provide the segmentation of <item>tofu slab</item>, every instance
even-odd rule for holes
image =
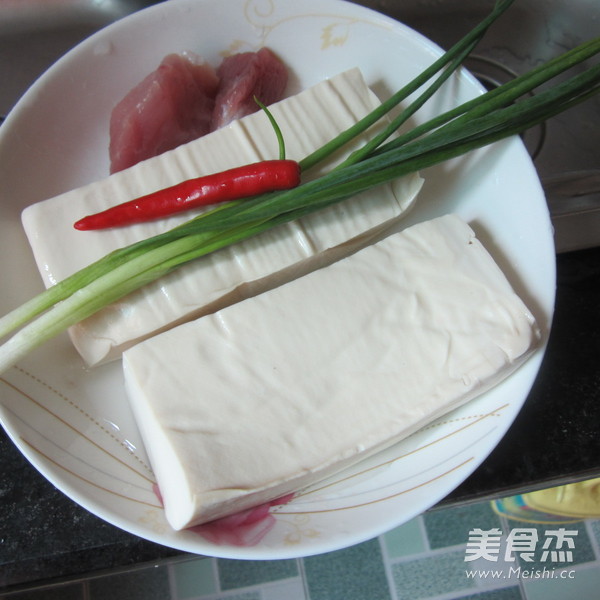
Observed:
[[[138,344],[124,353],[124,372],[128,395],[157,479],[170,525],[177,530],[233,513],[301,489],[401,439],[442,414],[480,394],[510,373],[538,343],[539,335],[534,318],[469,226],[456,216],[450,215],[408,228],[341,261],[261,295],[239,303]]]
[[[412,175],[346,202],[218,252],[187,265],[117,302],[70,329],[71,340],[89,366],[119,357],[123,349],[160,331],[260,292],[349,252],[355,244],[367,242],[401,216],[412,204],[423,183],[419,175]],[[115,249],[163,232],[193,217],[190,213],[151,223],[102,231],[81,232],[73,228],[73,222],[84,216],[190,178],[278,156],[277,140],[267,117],[260,111],[211,134],[93,184],[60,195],[29,207],[23,212],[22,221],[44,283],[48,287]],[[299,160],[354,123],[379,104],[358,69],[352,69],[269,107],[284,135],[288,158]],[[329,168],[349,152],[348,147],[323,168]],[[309,178],[320,173],[310,171]]]

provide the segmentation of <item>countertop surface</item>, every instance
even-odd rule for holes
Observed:
[[[598,363],[600,342],[600,247],[559,255],[557,259],[558,284],[555,318],[547,351],[540,373],[520,414],[503,440],[474,474],[444,500],[443,504],[462,503],[512,494],[600,475],[600,457],[598,435],[600,428],[600,370]],[[170,558],[182,553],[137,538],[106,523],[78,506],[51,485],[26,461],[3,432],[0,436],[0,449],[3,459],[0,465],[0,589],[59,577],[67,577]]]

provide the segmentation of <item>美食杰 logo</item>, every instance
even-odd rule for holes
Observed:
[[[536,528],[514,528],[506,536],[498,527],[487,530],[476,528],[470,530],[465,553],[464,561],[480,568],[466,570],[466,576],[471,579],[507,579],[511,578],[548,579],[573,579],[575,571],[571,569],[565,570],[565,565],[570,565],[574,560],[575,539],[579,532],[564,527],[547,529],[542,533]],[[481,568],[481,561],[495,563],[494,568]]]

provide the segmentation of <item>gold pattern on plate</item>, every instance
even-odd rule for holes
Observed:
[[[153,507],[156,506],[150,503],[118,492],[93,481],[68,468],[42,451],[23,437],[19,438],[28,446],[49,462],[62,469],[66,472],[83,482],[98,489],[111,494],[115,496],[135,503]]]
[[[163,514],[162,509],[158,510],[154,509],[147,509],[137,520],[138,522],[152,529],[156,534],[165,534],[169,528],[162,517]]]
[[[322,42],[321,48],[322,50],[333,47],[343,46],[346,42],[350,34],[351,25],[356,22],[347,20],[343,22],[332,23],[322,28],[321,38]]]
[[[293,528],[292,531],[287,532],[283,537],[283,541],[287,546],[297,545],[306,539],[314,539],[321,536],[321,532],[310,525],[310,515],[305,513],[300,514],[296,514],[292,520],[286,519],[277,519],[279,523],[284,523]]]
[[[83,440],[143,480],[145,484],[154,484],[151,468],[122,440],[89,413],[82,408],[73,400],[37,376],[18,366],[14,369],[53,394],[95,426],[113,442],[117,443],[120,450],[125,450],[128,456],[133,457],[142,470],[142,471],[127,462],[103,445],[97,442],[63,417],[52,410],[42,402],[16,384],[0,376],[0,382],[8,387],[30,402],[37,408],[50,416],[75,433]],[[20,435],[20,440],[32,450],[47,461],[86,484],[118,497],[138,504],[155,507],[153,503],[121,493],[115,489],[111,489],[84,476],[43,451],[31,441]],[[40,436],[45,437],[43,433],[34,429]]]
[[[147,481],[153,483],[152,472],[151,468],[135,453],[127,443],[116,436],[93,416],[83,409],[74,401],[35,375],[19,367],[13,367],[17,370],[38,384],[43,386],[67,404],[111,439],[119,445],[120,449],[124,449],[143,469],[145,473],[139,471],[118,457],[102,445],[97,443],[75,426],[54,412],[42,402],[38,400],[15,384],[10,382],[1,376],[0,381],[15,391],[35,405],[35,406],[44,411],[92,445],[106,454],[112,459],[118,462],[138,475]]]
[[[293,21],[308,20],[312,22],[316,20],[327,20],[326,24],[322,26],[320,36],[320,49],[325,50],[343,46],[349,39],[353,26],[363,23],[373,26],[389,28],[386,24],[364,19],[330,13],[301,13],[279,18],[275,0],[246,0],[243,11],[246,21],[257,31],[258,42],[251,42],[237,38],[233,40],[221,55],[225,56],[244,51],[253,51],[268,45],[269,36],[280,27]]]

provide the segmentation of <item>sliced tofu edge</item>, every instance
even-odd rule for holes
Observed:
[[[208,294],[205,300],[192,302],[187,307],[175,293],[179,286],[177,275],[164,279],[171,287],[169,297],[177,299],[169,302],[161,281],[146,286],[143,292],[130,295],[132,302],[118,302],[69,329],[72,342],[89,367],[120,358],[125,348],[182,323],[264,291],[289,279],[300,276],[332,260],[336,260],[373,239],[405,214],[414,203],[423,183],[417,173],[391,183],[387,193],[397,201],[397,209],[380,210],[381,222],[372,228],[374,219],[366,220],[362,232],[358,222],[345,233],[343,225],[327,245],[327,235],[316,234],[315,256],[303,260],[300,256],[291,263],[274,264],[272,273],[262,272],[229,284]],[[96,191],[96,183],[36,204],[23,210],[22,221],[44,283],[48,287],[85,263],[81,263],[83,255],[89,263],[116,247],[135,241],[141,230],[114,233],[115,239],[108,247],[101,241],[114,234],[107,232],[93,232],[81,248],[81,232],[72,232],[71,223],[73,219],[72,204],[80,193],[91,208],[105,201]],[[106,180],[108,201],[111,205],[173,183],[164,175],[188,177],[193,168],[195,148],[206,148],[207,142],[201,139],[113,175]],[[366,85],[359,70],[355,68],[324,82],[332,98],[344,98],[353,108],[375,106],[378,101],[373,93]],[[244,151],[257,159],[271,153],[272,135],[258,135],[262,114],[256,113],[233,125],[231,129],[237,132],[234,137],[243,148],[253,141]],[[300,108],[286,99],[271,108],[274,113],[285,115],[285,107],[292,107],[290,117]],[[312,231],[323,230],[323,226],[315,225],[320,217],[315,215],[302,220],[300,226]],[[370,194],[362,194],[363,198],[352,199],[353,214],[360,215]],[[225,160],[241,160],[238,155],[226,159],[220,152],[212,160],[213,167]],[[193,269],[186,269],[182,278],[205,277],[202,271],[194,275]],[[335,213],[324,213],[324,223],[335,221]],[[163,225],[148,228],[148,235],[159,233]],[[79,250],[64,252],[72,243],[80,245]],[[71,260],[79,262],[65,269],[60,265]],[[52,236],[42,231],[52,223]],[[292,142],[292,150],[299,155],[303,140],[296,149]],[[136,306],[139,316],[135,319],[131,309]],[[182,308],[169,306],[177,301]],[[305,147],[301,152],[310,151],[312,147]],[[356,96],[353,105],[348,98]],[[219,132],[210,135],[215,139]]]
[[[497,384],[519,367],[539,344],[540,335],[533,316],[516,296],[494,261],[476,239],[469,227],[465,225],[471,233],[470,245],[479,249],[472,264],[467,261],[467,268],[474,267],[482,283],[500,298],[509,297],[507,306],[519,314],[518,321],[522,331],[515,333],[514,353],[494,350],[492,361],[500,361],[497,368],[462,394],[429,403],[424,413],[417,411],[406,421],[395,424],[394,429],[361,442],[360,447],[350,445],[346,452],[299,469],[295,475],[282,479],[275,479],[267,484],[252,486],[216,487],[212,490],[194,490],[194,467],[186,471],[185,463],[192,464],[197,457],[184,456],[167,433],[169,428],[155,415],[149,417],[160,398],[148,399],[143,368],[140,372],[140,361],[150,358],[150,365],[160,369],[160,336],[139,345],[124,353],[124,370],[127,391],[164,499],[167,518],[173,529],[180,529],[248,508],[298,490],[324,478],[397,442],[443,414],[467,402]],[[311,274],[282,288],[307,291],[316,275]],[[195,327],[195,323],[208,322],[205,318],[170,331],[166,335],[171,339]],[[407,229],[403,234],[418,235],[418,225]],[[437,223],[445,225],[457,217],[445,217]],[[263,306],[272,293],[268,292],[259,299]],[[231,308],[239,313],[248,300]],[[167,456],[179,464],[174,470]],[[350,266],[353,257],[340,261]],[[219,410],[219,399],[215,398],[214,410]],[[201,388],[202,381],[197,380],[191,384]],[[331,271],[332,267],[326,267],[319,276]],[[461,240],[451,239],[449,249],[454,242],[461,244]],[[260,355],[247,359],[260,361]],[[173,356],[163,356],[164,360],[173,360]],[[228,309],[221,312],[225,320]],[[207,319],[220,319],[218,314]],[[512,340],[507,340],[508,347],[512,347]],[[276,293],[280,296],[281,288],[277,288]],[[267,374],[269,365],[263,365]],[[147,348],[153,349],[148,356]]]
[[[416,200],[424,181],[419,175],[391,184],[393,189],[399,190],[397,194],[405,203],[405,208],[396,217],[383,222],[335,245],[330,246],[294,263],[275,270],[258,278],[241,281],[226,289],[220,290],[216,297],[206,304],[195,306],[191,303],[185,313],[162,324],[158,323],[141,334],[123,341],[116,340],[109,335],[103,336],[101,332],[102,326],[96,324],[103,319],[107,309],[73,326],[69,330],[71,341],[88,366],[95,366],[119,359],[127,349],[143,341],[183,324],[213,313],[241,301],[261,294],[338,261],[367,246],[379,239],[396,226],[406,215]]]

